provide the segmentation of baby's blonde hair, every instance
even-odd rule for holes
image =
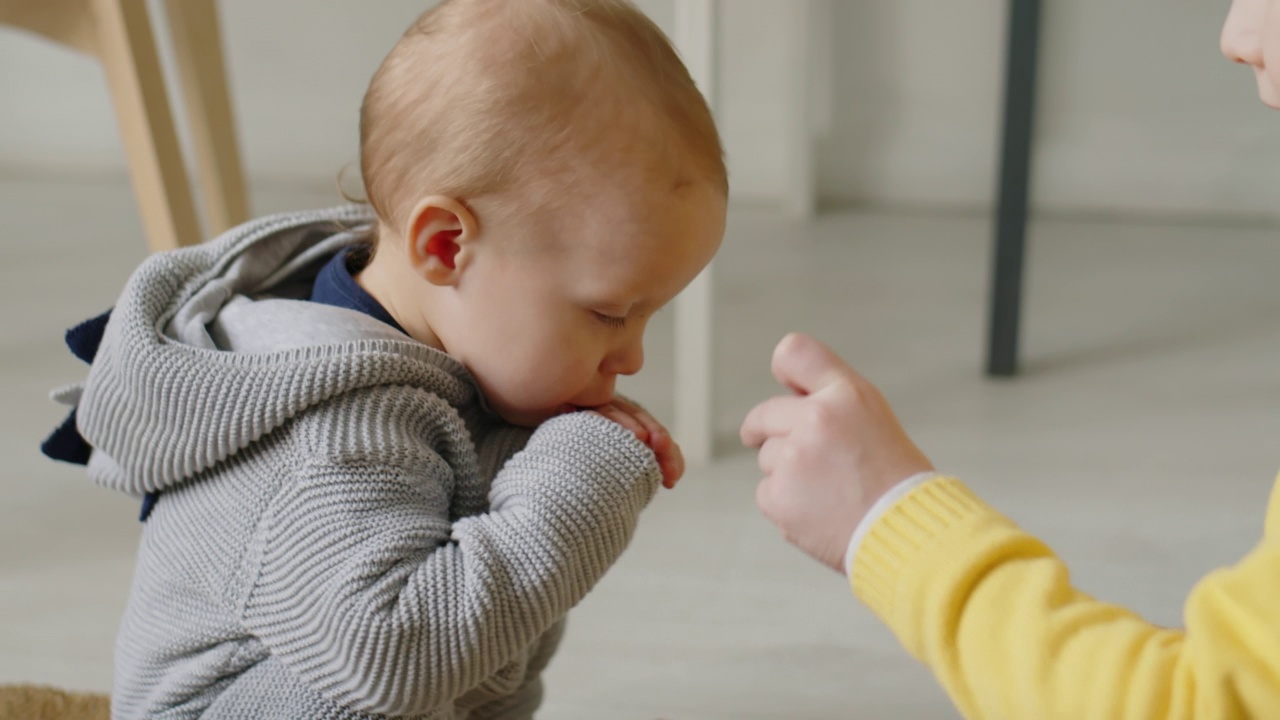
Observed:
[[[387,56],[370,83],[361,110],[361,170],[367,196],[382,222],[400,230],[413,201],[432,193],[468,200],[502,192],[517,184],[534,186],[546,179],[569,180],[583,163],[608,165],[619,145],[599,142],[604,135],[617,136],[622,128],[632,131],[622,145],[641,146],[657,165],[674,171],[673,184],[708,181],[727,193],[727,177],[720,140],[709,108],[671,44],[659,28],[628,0],[447,0],[418,17]]]

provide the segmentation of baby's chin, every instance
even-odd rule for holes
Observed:
[[[494,411],[501,419],[513,425],[532,429],[553,418],[562,415],[578,411],[583,409],[569,403],[565,403],[559,406],[551,408],[524,409],[518,408],[495,407]]]

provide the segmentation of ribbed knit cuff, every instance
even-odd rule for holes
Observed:
[[[858,524],[847,546],[842,567],[847,577],[851,575],[853,562],[858,548],[868,532],[880,518],[901,499],[917,487],[940,475],[934,470],[917,473],[898,483],[878,499]]]
[[[890,508],[870,529],[854,557],[850,580],[854,594],[881,618],[889,618],[895,603],[895,598],[904,577],[920,569],[915,565],[932,545],[967,518],[984,511],[984,503],[958,479],[940,476],[914,489]]]
[[[593,412],[575,412],[561,415],[546,421],[533,433],[526,447],[553,448],[556,455],[583,468],[590,468],[594,473],[621,478],[644,476],[657,466],[655,455],[648,445],[637,438],[634,432],[611,420]]]
[[[592,498],[611,506],[616,505],[619,490],[630,495],[637,488],[646,504],[662,477],[654,452],[630,430],[596,413],[576,412],[558,416],[546,421],[533,433],[522,451],[513,458],[494,480],[490,502],[499,507],[509,500],[510,493],[522,494],[531,490],[541,496],[549,493],[570,504],[590,503]],[[523,485],[519,491],[510,486],[530,477],[537,477],[538,481]]]

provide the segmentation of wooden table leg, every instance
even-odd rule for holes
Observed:
[[[152,32],[145,0],[93,0],[91,5],[97,30],[98,52],[105,71],[148,242],[154,251],[198,243],[201,238]]]
[[[195,154],[206,227],[211,236],[248,220],[248,205],[231,103],[228,91],[217,8],[214,0],[167,0],[165,7],[176,56]]]

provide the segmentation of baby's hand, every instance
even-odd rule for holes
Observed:
[[[663,486],[669,489],[674,487],[683,474],[685,467],[683,455],[678,445],[663,426],[646,411],[635,404],[620,397],[615,397],[611,402],[590,410],[627,428],[650,447],[656,455],[663,477]]]

